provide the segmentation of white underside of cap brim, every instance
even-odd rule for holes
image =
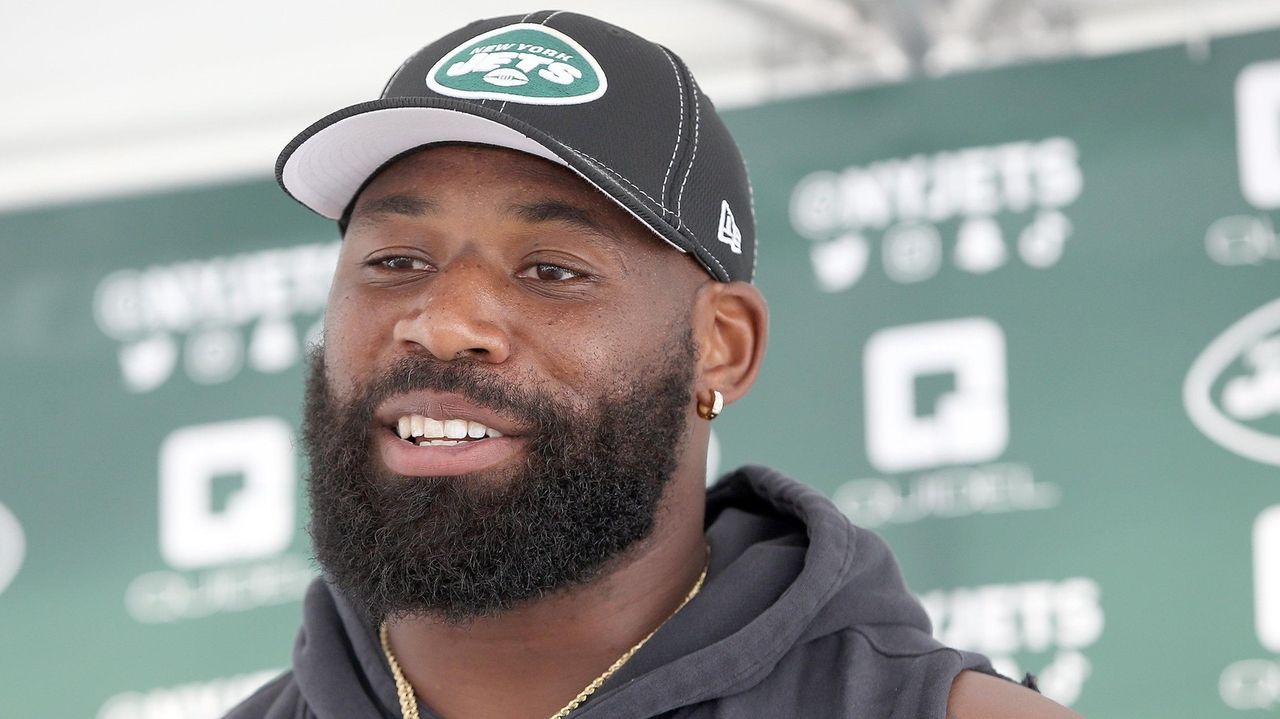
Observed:
[[[504,124],[468,113],[443,108],[401,107],[378,109],[344,118],[317,132],[296,148],[286,161],[281,173],[282,184],[295,199],[324,217],[337,221],[366,180],[388,161],[405,152],[427,144],[446,142],[465,142],[503,147],[527,153],[566,167],[612,200],[671,247],[683,253],[688,252],[658,231],[617,198],[545,145]]]
[[[282,169],[282,183],[293,197],[322,216],[338,220],[353,197],[367,179],[388,161],[402,153],[425,144],[444,142],[467,142],[505,147],[537,156],[567,167],[567,163],[544,145],[505,125],[478,116],[441,108],[406,107],[379,109],[347,117],[319,131],[296,148]]]

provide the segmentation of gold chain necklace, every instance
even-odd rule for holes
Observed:
[[[549,719],[564,719],[579,706],[609,678],[619,670],[664,624],[698,594],[705,580],[709,566],[709,551],[708,558],[695,584],[677,608],[661,623],[619,658],[599,676],[590,683],[568,704],[553,715]],[[387,625],[385,621],[380,627],[379,633],[382,648],[387,659],[394,678],[403,719],[420,719],[416,697],[412,687],[405,677],[393,653],[389,643]]]

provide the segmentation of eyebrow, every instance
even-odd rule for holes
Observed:
[[[398,215],[416,217],[428,214],[436,208],[436,203],[424,197],[401,194],[392,194],[371,201],[360,207],[360,214],[377,216],[388,215]]]
[[[557,199],[545,199],[534,202],[510,205],[509,211],[516,217],[530,223],[560,222],[585,231],[587,240],[601,239],[610,241],[602,244],[615,251],[620,238],[614,229],[600,222],[590,210]],[[409,217],[423,217],[439,209],[436,202],[424,196],[395,193],[371,200],[361,206],[353,221],[366,221],[377,222],[390,215]]]
[[[619,239],[613,229],[597,221],[589,210],[558,200],[543,200],[531,203],[513,205],[511,209],[516,216],[525,221],[533,223],[560,222],[615,241]]]

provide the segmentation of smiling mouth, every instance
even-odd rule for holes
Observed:
[[[487,439],[504,437],[502,433],[479,422],[460,419],[437,419],[414,414],[400,417],[396,425],[391,428],[402,440],[420,446],[453,446],[478,443]]]

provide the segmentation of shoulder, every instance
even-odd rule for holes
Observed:
[[[223,719],[262,719],[291,718],[297,715],[297,706],[302,700],[295,680],[291,671],[287,671],[265,684],[227,713]]]
[[[1044,697],[1037,692],[1005,679],[975,671],[963,671],[953,680],[947,706],[947,719],[1081,719],[1078,714]]]

